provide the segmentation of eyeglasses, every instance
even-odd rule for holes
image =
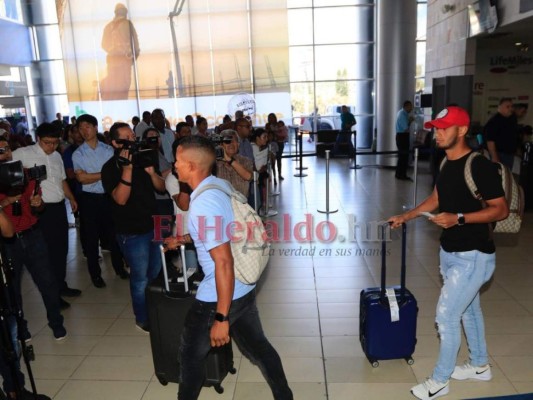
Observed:
[[[223,139],[222,142],[225,144],[231,144],[233,141],[233,139],[231,138],[227,139]]]

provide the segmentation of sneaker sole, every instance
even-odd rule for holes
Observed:
[[[55,341],[58,342],[64,341],[67,337],[67,335],[64,336],[59,338],[55,338]]]
[[[481,374],[478,376],[473,376],[462,378],[458,378],[453,376],[453,373],[451,377],[451,378],[455,380],[462,381],[468,380],[483,381],[488,381],[492,380],[492,375],[486,376],[482,376],[482,374]]]

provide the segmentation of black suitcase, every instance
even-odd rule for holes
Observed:
[[[381,287],[375,288],[368,288],[361,291],[360,298],[360,340],[364,353],[374,368],[379,366],[378,360],[384,360],[404,358],[410,365],[414,363],[412,356],[415,350],[416,342],[416,328],[418,308],[416,299],[410,291],[405,288],[406,260],[406,227],[403,223],[402,228],[401,277],[401,286],[386,287],[386,237],[385,233],[386,225],[382,226],[382,256]]]
[[[163,266],[163,277],[155,280],[148,285],[146,291],[146,299],[150,332],[150,337],[155,373],[160,383],[165,386],[170,382],[179,383],[180,365],[178,359],[180,340],[185,318],[194,300],[194,288],[198,285],[194,281],[194,271],[187,270],[185,262],[185,246],[180,247],[183,269],[183,277],[169,282],[163,246],[161,246],[161,254]],[[213,387],[219,393],[223,393],[222,382],[228,372],[234,374],[232,345],[230,341],[226,346],[211,349],[207,359],[205,387]]]

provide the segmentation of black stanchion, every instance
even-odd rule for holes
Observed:
[[[301,172],[305,169],[307,169],[307,167],[302,167],[303,157],[302,139],[302,135],[300,133],[298,137],[299,143],[299,162],[300,166],[295,169],[301,171],[293,176],[298,177],[305,177],[308,175]]]
[[[325,150],[326,166],[326,210],[316,210],[320,213],[323,213],[327,214],[331,213],[335,213],[339,210],[338,209],[334,210],[330,210],[329,207],[329,172],[330,154],[330,150]]]
[[[353,163],[350,167],[350,169],[362,169],[362,166],[358,165],[356,159],[357,161],[357,157],[356,144],[357,144],[356,137],[357,133],[355,131],[354,133],[354,150]],[[350,139],[351,141],[351,138]]]

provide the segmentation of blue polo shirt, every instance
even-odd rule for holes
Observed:
[[[408,132],[409,128],[409,114],[403,108],[397,113],[396,126],[396,132],[399,133]]]
[[[94,150],[86,143],[84,143],[73,153],[72,158],[74,170],[83,170],[88,173],[101,173],[102,167],[114,154],[113,147],[99,141],[98,140],[97,145]],[[82,191],[91,193],[100,194],[105,193],[101,180],[94,183],[82,185]]]
[[[199,262],[205,275],[199,286],[196,297],[199,300],[207,302],[217,302],[217,296],[215,274],[215,264],[208,251],[230,241],[226,228],[234,219],[230,198],[226,193],[215,189],[209,189],[197,196],[195,195],[202,186],[209,184],[231,188],[227,181],[210,175],[202,181],[192,193],[189,211],[188,228],[196,248]],[[245,295],[253,289],[256,285],[246,285],[235,278],[235,284],[233,300],[237,299]]]

